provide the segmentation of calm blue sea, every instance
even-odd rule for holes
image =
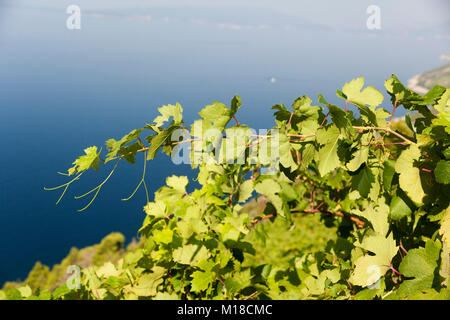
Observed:
[[[169,1],[2,0],[0,6],[0,287],[4,281],[23,279],[37,260],[51,266],[60,261],[73,246],[81,247],[97,243],[111,231],[121,231],[130,241],[143,221],[145,198],[143,189],[129,202],[120,201],[134,189],[141,174],[142,159],[134,166],[121,164],[92,207],[82,213],[76,212],[88,202],[72,198],[96,186],[108,173],[107,169],[87,174],[69,190],[62,202],[55,206],[60,193],[43,191],[43,186],[54,186],[68,181],[56,171],[65,171],[84,148],[92,145],[103,146],[105,140],[121,136],[152,121],[160,105],[181,102],[188,124],[202,107],[214,101],[229,102],[234,93],[241,95],[244,104],[237,118],[257,129],[273,126],[271,106],[277,103],[289,104],[297,97],[307,93],[315,102],[319,92],[333,102],[340,103],[334,92],[350,79],[364,75],[367,83],[383,90],[384,80],[394,73],[404,81],[421,72],[441,65],[440,54],[450,51],[449,1],[378,1],[381,9],[381,30],[368,30],[366,26],[368,1],[353,0],[338,4],[331,1],[302,2],[298,1]],[[172,174],[191,174],[188,166],[174,166],[167,157],[161,156],[149,164],[147,175],[151,194],[163,185],[166,176]],[[67,8],[71,3],[81,7],[81,30],[66,29]],[[387,101],[383,104],[390,111]]]

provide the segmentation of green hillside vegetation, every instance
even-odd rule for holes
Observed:
[[[51,291],[64,284],[69,275],[67,268],[72,265],[76,265],[82,268],[86,268],[93,265],[100,266],[107,262],[116,263],[119,259],[123,258],[126,253],[131,252],[141,247],[143,243],[133,241],[126,247],[124,247],[125,237],[120,233],[115,232],[108,235],[98,244],[80,249],[73,247],[65,258],[58,264],[54,265],[51,269],[40,262],[36,262],[26,279],[22,282],[6,282],[2,290],[8,290],[14,288],[19,288],[23,286],[28,286],[33,290],[40,288],[46,288]]]

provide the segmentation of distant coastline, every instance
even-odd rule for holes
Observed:
[[[430,90],[426,88],[419,85],[422,74],[419,74],[410,79],[408,81],[407,87],[412,90],[420,94],[425,94]]]
[[[430,89],[436,85],[441,85],[445,87],[450,87],[450,63],[448,63],[435,69],[421,73],[408,80],[408,88],[420,94],[426,94]],[[441,55],[441,59],[449,61],[450,59],[450,53]]]

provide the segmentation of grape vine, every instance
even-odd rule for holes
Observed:
[[[181,105],[166,105],[158,109],[160,115],[144,127],[130,132],[119,140],[106,140],[106,156],[95,146],[87,148],[68,170],[69,182],[47,190],[62,189],[58,204],[72,183],[77,182],[86,170],[98,170],[112,161],[112,168],[100,184],[77,198],[92,197],[80,211],[86,210],[93,203],[104,184],[108,182],[122,159],[133,165],[138,154],[145,158],[142,177],[127,201],[142,187],[146,191],[145,219],[139,233],[144,239],[144,246],[130,253],[118,262],[81,269],[80,286],[75,288],[68,283],[51,292],[42,287],[33,291],[27,287],[0,292],[1,299],[450,299],[448,280],[450,276],[450,89],[437,85],[424,96],[407,89],[394,75],[384,83],[394,109],[391,113],[380,107],[384,100],[383,94],[372,86],[364,87],[364,78],[353,79],[336,92],[343,100],[344,108],[329,103],[319,94],[317,107],[307,95],[296,99],[290,109],[282,104],[273,106],[275,126],[261,135],[238,121],[238,114],[242,104],[239,96],[232,97],[230,107],[218,102],[203,108],[189,130],[184,124]],[[285,266],[273,264],[255,264],[254,236],[267,241],[266,224],[281,223],[293,229],[302,223],[302,216],[318,215],[325,226],[336,228],[337,238],[329,241],[326,250],[302,252]],[[198,173],[196,180],[198,187],[188,193],[189,179],[184,176],[169,176],[150,202],[145,178],[146,162],[153,159],[159,150],[165,153],[177,164],[187,160]],[[396,130],[393,117],[400,106],[410,111],[404,118],[405,129]],[[245,204],[256,197],[258,209],[251,211]],[[348,105],[355,105],[357,112],[348,109]]]

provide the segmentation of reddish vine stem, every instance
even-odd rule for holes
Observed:
[[[171,144],[175,145],[185,143],[197,141],[201,141],[203,139],[197,138],[193,139],[189,139],[181,141],[174,142]]]
[[[350,220],[355,223],[358,227],[358,228],[362,228],[364,226],[365,222],[356,217],[346,214],[343,213],[338,211],[337,212],[325,211],[327,213],[332,215],[336,215]]]
[[[317,210],[325,203],[323,201],[314,209]]]
[[[253,225],[263,220],[264,220],[274,217],[274,214],[269,214],[271,215],[267,215],[260,218],[262,219],[256,219],[252,220],[252,223]]]
[[[319,208],[324,204],[323,200],[316,208],[313,208],[312,202],[310,205],[311,209],[310,210],[306,210],[303,212],[311,213],[315,213],[320,212]]]
[[[352,295],[355,295],[354,291],[349,281],[347,279],[346,281],[349,287],[352,292]]]
[[[315,201],[315,190],[313,190],[312,194],[311,192],[310,200],[310,204],[311,212],[315,212],[312,210],[314,210],[314,206],[313,205]]]
[[[345,218],[350,220],[356,224],[358,228],[362,228],[364,226],[365,222],[356,217],[337,211],[338,212],[333,212],[328,210],[324,211],[317,210],[311,209],[313,210],[305,210],[302,212],[309,213],[327,213],[332,215],[336,215],[340,217]],[[291,211],[294,212],[296,211]]]
[[[183,130],[184,130],[187,135],[187,137],[190,137],[190,134],[186,127],[185,128],[182,124],[181,126]]]
[[[296,155],[297,155],[297,159],[298,163],[300,166],[302,162],[302,155],[298,149]]]
[[[353,126],[354,129],[361,130],[380,130],[385,131],[392,134],[396,136],[408,144],[416,144],[395,131],[388,127],[376,127],[358,126]]]
[[[381,146],[396,145],[406,145],[406,143],[404,142],[397,142],[393,143],[370,143],[376,146]]]
[[[140,137],[136,138],[138,139],[139,143],[142,148],[145,148],[145,146],[142,141]]]
[[[261,207],[258,215],[261,216],[264,210],[266,203],[267,199],[264,197],[263,196]]]
[[[234,115],[233,114],[233,118],[235,121],[237,126],[240,126],[238,121]]]
[[[393,110],[388,122],[390,123],[395,113],[398,101],[397,98],[394,103],[394,105]]]
[[[323,120],[320,126],[321,128],[323,126],[326,120],[329,115],[329,111],[326,116]]]
[[[289,120],[286,127],[286,130],[288,130],[290,126],[292,118],[294,114],[293,111],[290,116]]]
[[[292,137],[305,138],[309,137],[313,137],[316,135],[314,134],[308,134],[304,135],[296,134],[287,134],[287,136]]]
[[[393,273],[399,275],[400,276],[404,276],[393,267],[392,263],[391,262],[390,266],[389,266]]]
[[[408,251],[404,248],[401,242],[400,243],[400,248],[404,251],[406,255],[408,255]]]
[[[397,279],[396,280],[396,275],[394,274],[393,273],[391,277],[396,287],[397,289],[399,285]]]
[[[268,139],[268,136],[263,137],[265,138],[260,139],[259,138],[257,142],[246,147],[247,148],[251,148],[258,145],[263,142],[263,141]]]
[[[221,276],[219,275],[218,274],[217,278],[222,285],[223,287],[224,294],[226,297],[227,293],[227,289],[225,284]]]
[[[255,292],[243,299],[246,300],[247,300],[253,297],[259,293],[260,292],[256,291]]]

